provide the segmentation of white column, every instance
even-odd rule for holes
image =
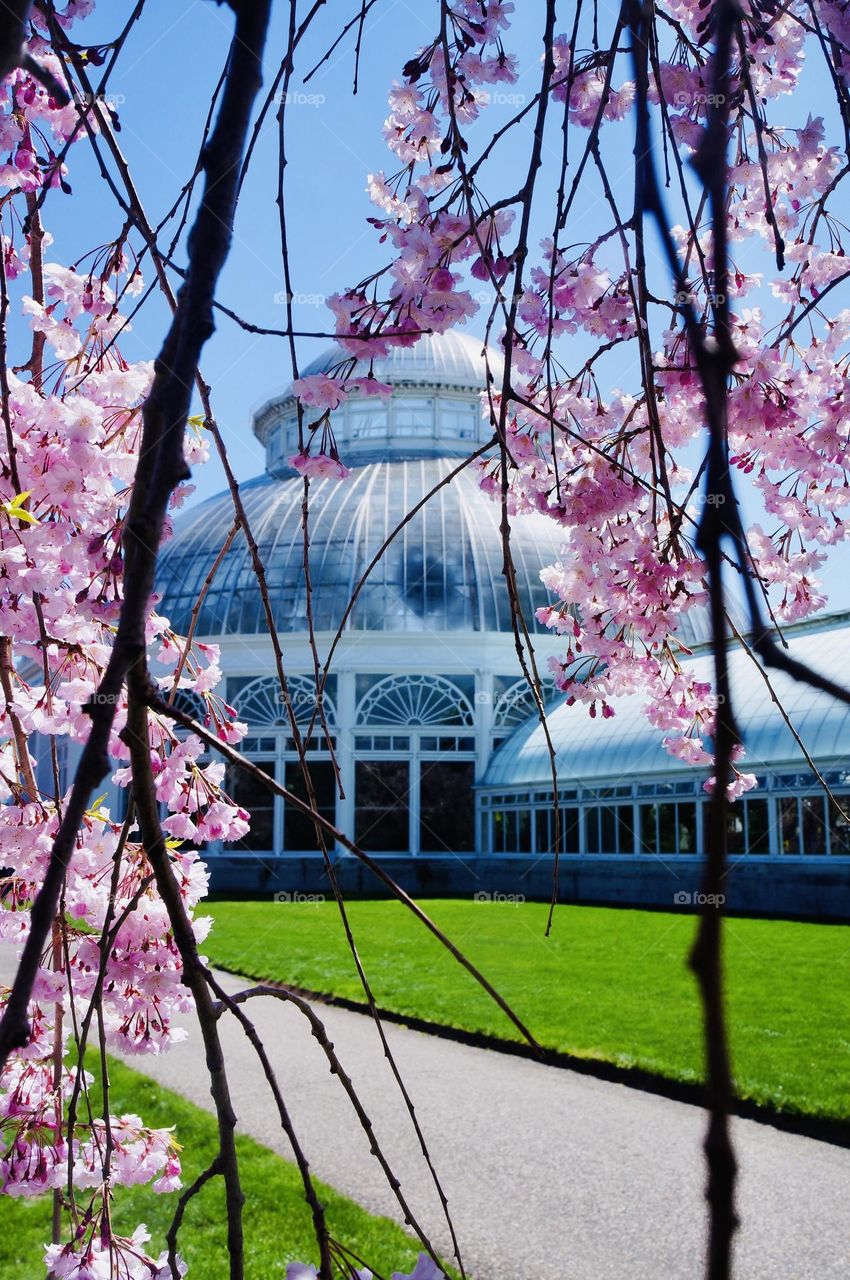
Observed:
[[[355,769],[354,737],[355,727],[356,695],[355,673],[351,671],[339,671],[337,679],[337,718],[336,752],[344,798],[337,796],[336,825],[350,839],[354,839],[355,818],[354,795]],[[339,848],[337,852],[344,853],[345,849]]]
[[[421,833],[420,816],[421,798],[420,775],[421,770],[419,746],[419,734],[413,731],[410,736],[411,746],[409,772],[408,805],[409,855],[416,857],[420,852],[420,837]]]
[[[476,753],[475,780],[477,784],[482,781],[488,767],[491,753],[493,716],[494,712],[494,678],[492,672],[479,670],[476,673],[475,696],[475,735]],[[484,852],[484,835],[480,805],[476,793],[475,804],[475,850],[480,853]]]

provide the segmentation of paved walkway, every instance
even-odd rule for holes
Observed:
[[[471,1047],[390,1025],[386,1030],[445,1186],[468,1271],[479,1280],[700,1280],[702,1248],[702,1113],[692,1106],[523,1059]],[[850,1273],[850,1151],[738,1119],[733,1125],[741,1167],[739,1203],[743,1221],[737,1249],[736,1280],[846,1280]],[[402,1219],[337,1080],[331,1076],[302,1016],[279,1001],[257,1001],[250,1007],[282,1082],[294,1121],[315,1173],[372,1211]],[[370,1020],[350,1011],[317,1006],[332,1041],[355,1085],[410,1200],[437,1246],[448,1251],[447,1233],[416,1142]],[[236,1108],[243,1129],[284,1155],[290,1155],[251,1050],[231,1018],[222,1023]],[[211,1106],[196,1033],[159,1060],[135,1060],[134,1066],[201,1105]],[[223,974],[224,986],[232,992],[247,984]]]

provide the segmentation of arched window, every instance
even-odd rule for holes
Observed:
[[[513,684],[496,697],[494,709],[493,724],[494,729],[509,729],[525,723],[538,711],[536,700],[527,680],[523,678]],[[544,678],[541,682],[541,690],[544,706],[548,706],[556,697],[559,692],[554,680]]]
[[[291,724],[287,700],[276,677],[261,677],[247,684],[239,693],[236,699],[236,709],[240,719],[246,721],[252,731],[267,728],[287,728]],[[295,675],[288,678],[288,698],[297,723],[301,725],[309,723],[317,712],[317,692],[315,683],[310,677]],[[336,713],[331,699],[324,693],[322,701],[325,719],[329,725],[335,723]],[[319,724],[319,717],[317,713],[314,718]]]
[[[360,725],[414,728],[430,726],[455,726],[472,727],[474,723],[474,710],[466,697],[451,681],[439,676],[413,675],[386,678],[378,682],[363,698],[358,709],[357,721]]]
[[[287,789],[306,799],[305,786],[294,737],[291,733],[290,706],[301,732],[314,722],[309,742],[303,742],[309,753],[311,780],[320,813],[333,823],[336,819],[337,779],[318,710],[316,685],[311,676],[294,674],[287,679],[288,698],[283,694],[276,676],[263,676],[247,682],[232,698],[239,717],[248,724],[250,736],[245,739],[242,749],[261,770],[284,784]],[[228,774],[228,793],[251,814],[251,831],[232,848],[239,853],[318,852],[315,827],[294,805],[286,804],[281,796],[275,796],[255,777],[233,767]],[[332,700],[326,693],[323,697],[323,708],[332,741],[337,712]]]
[[[467,695],[450,679],[432,675],[389,676],[377,681],[360,701],[357,714],[358,731],[355,740],[355,837],[364,849],[380,853],[425,853],[448,854],[473,851],[474,843],[474,807],[472,796],[475,768],[474,709]]]
[[[208,714],[207,706],[203,698],[191,689],[177,689],[173,701],[173,705],[184,714],[203,724]],[[166,701],[170,700],[170,689],[164,694]],[[180,730],[183,726],[175,725],[176,730]]]

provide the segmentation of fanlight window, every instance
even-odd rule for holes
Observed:
[[[189,689],[177,689],[172,703],[178,710],[203,724],[208,712],[207,706],[204,700],[200,695]],[[170,689],[164,695],[166,700],[170,700]]]
[[[493,720],[494,728],[511,728],[526,723],[538,710],[536,699],[525,678],[519,680],[498,696],[495,703]],[[545,707],[558,695],[557,685],[551,680],[541,680],[541,691]]]
[[[207,704],[201,696],[189,689],[177,689],[173,702],[176,708],[202,725],[204,724],[209,713]],[[175,721],[172,725],[174,731],[181,739],[190,732],[187,728]],[[166,700],[170,697],[170,690],[166,690],[165,694]]]
[[[262,677],[249,683],[240,692],[236,700],[236,708],[240,719],[246,721],[252,730],[260,728],[284,728],[289,726],[290,718],[287,701],[275,677]],[[298,724],[308,724],[316,714],[316,724],[320,724],[317,706],[317,690],[313,680],[305,676],[290,676],[288,680],[288,698]],[[325,719],[328,724],[334,723],[336,715],[332,700],[325,694],[322,699]]]
[[[363,725],[397,726],[412,727],[441,725],[446,726],[473,726],[474,713],[470,702],[455,685],[440,676],[423,676],[389,677],[377,683],[361,701],[358,713],[358,722]]]

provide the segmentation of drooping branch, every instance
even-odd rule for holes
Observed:
[[[708,1124],[705,1141],[709,1219],[706,1273],[708,1280],[730,1280],[732,1261],[732,1243],[737,1222],[734,1197],[737,1166],[728,1128],[733,1093],[724,1002],[721,934],[728,823],[728,786],[732,779],[734,751],[739,742],[729,683],[722,546],[736,501],[731,482],[727,433],[727,383],[737,355],[730,333],[727,275],[726,179],[730,90],[729,81],[735,15],[734,0],[717,0],[713,11],[715,46],[710,110],[701,148],[694,163],[707,191],[711,215],[715,288],[712,306],[714,325],[710,343],[686,303],[686,323],[702,385],[708,436],[705,509],[697,533],[697,544],[707,563],[717,711],[714,740],[715,782],[710,805],[701,912],[691,960],[701,993],[707,1073]],[[627,4],[636,78],[636,220],[653,214],[670,258],[676,290],[684,292],[684,273],[673,248],[653,156],[649,110],[649,51],[651,40],[651,4],[632,0]]]
[[[223,1051],[217,1025],[218,1019],[207,983],[205,969],[199,957],[193,927],[172,868],[160,820],[155,784],[150,761],[148,710],[144,696],[148,680],[141,664],[133,666],[128,674],[129,703],[127,724],[122,735],[130,750],[138,825],[147,857],[154,875],[157,891],[167,910],[173,936],[182,961],[183,980],[191,991],[204,1044],[206,1064],[218,1127],[220,1164],[225,1190],[230,1280],[242,1280],[244,1272],[244,1242],[242,1222],[243,1193],[241,1187],[235,1140],[236,1117],[231,1100]],[[176,1260],[172,1255],[170,1264],[173,1280],[180,1280]]]
[[[228,760],[314,822],[343,847],[356,856],[424,925],[492,998],[533,1048],[542,1051],[536,1039],[504,998],[468,958],[443,932],[422,909],[392,878],[383,868],[379,860],[374,859],[341,831],[326,817],[257,766],[250,760],[177,707],[165,701],[151,685],[147,694],[148,704],[154,712],[183,726]]]
[[[435,1263],[440,1266],[440,1260],[401,1189],[401,1185],[379,1143],[369,1116],[326,1031],[324,1025],[309,1002],[297,993],[287,988],[261,984],[230,996],[210,974],[210,985],[219,998],[221,1010],[227,1009],[239,1022],[258,1054],[268,1077],[271,1070],[254,1027],[240,1007],[252,999],[266,997],[292,1004],[309,1022],[312,1034],[324,1053],[332,1074],[337,1077],[351,1104],[360,1125],[367,1137],[371,1153],[377,1160],[405,1218]]]
[[[48,69],[32,56],[27,46],[29,19],[34,0],[4,0],[0,17],[0,80],[19,67],[25,70],[52,93],[59,105],[67,105],[69,98],[64,89],[55,79]]]
[[[124,533],[125,576],[124,596],[115,642],[103,679],[86,709],[93,723],[53,846],[44,882],[33,905],[30,931],[0,1026],[0,1070],[13,1049],[24,1046],[29,1034],[27,1009],[41,954],[52,925],[65,872],[73,854],[78,831],[93,791],[109,769],[109,740],[125,680],[133,664],[144,661],[146,620],[165,514],[172,490],[188,475],[183,453],[183,435],[201,350],[213,330],[212,304],[218,277],[229,250],[235,207],[236,179],[261,74],[261,61],[271,0],[259,0],[255,5],[234,5],[237,16],[228,74],[216,127],[204,157],[205,189],[189,242],[189,271],[177,299],[177,309],[155,365],[154,381],[142,411],[143,430],[138,468]]]

